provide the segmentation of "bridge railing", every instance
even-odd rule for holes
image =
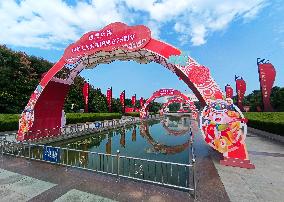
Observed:
[[[66,139],[79,136],[85,134],[99,132],[120,127],[124,127],[128,125],[139,123],[141,121],[139,117],[133,117],[129,118],[129,117],[125,119],[118,119],[99,121],[82,123],[74,124],[70,124],[63,127],[59,127],[52,128],[33,131],[32,130],[28,131],[25,135],[25,139],[27,140],[31,140],[36,142],[44,140],[51,140],[57,138],[61,138]],[[157,115],[152,115],[151,114],[150,119],[155,119],[160,117]],[[16,140],[16,133],[13,133],[13,135]],[[8,134],[6,135],[10,135],[12,134]]]
[[[1,142],[1,155],[8,155],[25,158],[31,160],[42,161],[65,166],[66,170],[70,168],[78,168],[111,175],[121,178],[126,178],[143,182],[161,185],[182,190],[187,191],[195,197],[196,195],[195,160],[193,159],[191,164],[185,164],[170,162],[153,160],[131,157],[120,155],[119,151],[115,154],[110,154],[95,152],[60,147],[56,147],[26,142],[14,142],[6,140],[2,137]],[[192,148],[191,152],[195,152]]]

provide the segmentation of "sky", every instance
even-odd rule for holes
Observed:
[[[98,30],[113,22],[123,22],[129,25],[143,24],[149,27],[154,38],[161,40],[174,46],[187,53],[199,63],[209,68],[212,75],[223,91],[226,84],[230,84],[235,89],[234,75],[242,76],[248,85],[246,95],[259,88],[258,74],[256,62],[257,57],[269,59],[274,66],[277,73],[274,85],[284,87],[284,5],[283,0],[189,0],[92,0],[85,1],[60,0],[0,0],[0,19],[1,23],[0,44],[5,44],[11,49],[25,52],[30,55],[34,55],[55,62],[59,60],[68,45],[76,41],[86,32]],[[177,89],[187,94],[192,91],[175,75],[161,65],[153,63],[141,65],[135,62],[125,62],[117,61],[107,65],[100,65],[92,69],[84,70],[79,74],[87,79],[96,88],[101,88],[104,93],[112,85],[114,97],[118,97],[121,90],[126,90],[126,96],[130,97],[135,94],[139,97],[150,97],[153,92],[161,88],[172,88]]]

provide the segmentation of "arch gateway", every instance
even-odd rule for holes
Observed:
[[[220,163],[227,165],[251,168],[255,167],[249,161],[245,143],[246,127],[245,119],[240,111],[234,106],[230,100],[224,100],[223,92],[212,77],[208,68],[199,64],[188,55],[186,65],[173,64],[167,59],[171,56],[177,56],[181,55],[181,51],[177,48],[159,40],[152,38],[150,29],[144,25],[130,26],[120,22],[116,22],[110,24],[98,31],[92,31],[85,34],[77,41],[66,48],[62,57],[43,77],[31,96],[29,101],[21,115],[17,137],[17,141],[24,141],[28,139],[30,133],[40,132],[43,137],[49,130],[60,129],[62,112],[65,98],[74,79],[84,68],[95,68],[98,64],[110,63],[116,60],[133,60],[139,63],[157,62],[175,74],[179,78],[184,81],[193,92],[199,100],[204,108],[200,117],[200,127],[205,140],[208,144],[223,154],[224,158]],[[65,67],[69,69],[68,73],[64,72]]]
[[[178,101],[181,102],[181,101],[188,104],[191,110],[193,115],[192,116],[196,119],[198,114],[197,109],[193,101],[185,95],[179,91],[174,89],[161,89],[159,90],[154,92],[152,96],[145,102],[143,106],[140,110],[140,117],[142,118],[146,118],[148,113],[148,105],[153,101],[158,98],[168,96],[170,96],[176,98],[172,100],[167,103],[162,108],[162,110],[168,105],[174,101]],[[179,98],[180,100],[176,99]]]

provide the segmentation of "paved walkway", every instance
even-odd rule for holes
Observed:
[[[0,188],[0,201],[73,201],[172,201],[176,200],[181,201],[188,201],[189,197],[188,193],[142,183],[137,183],[133,181],[121,179],[117,182],[117,178],[96,173],[77,169],[69,169],[66,171],[65,167],[40,162],[32,161],[30,163],[24,159],[4,156],[4,161],[2,161],[0,165],[1,169],[0,179],[1,183]]]
[[[284,201],[284,145],[260,136],[251,132],[248,132],[246,142],[251,162],[257,167],[253,170],[247,169],[241,169],[230,167],[220,166],[217,155],[213,155],[214,163],[216,167],[230,199],[232,202],[247,201],[254,202],[252,201],[275,202]]]

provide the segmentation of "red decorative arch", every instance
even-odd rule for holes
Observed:
[[[175,103],[186,104],[193,113],[193,118],[197,119],[197,115],[198,115],[196,106],[195,105],[193,101],[191,101],[188,97],[188,100],[186,100],[181,97],[175,97],[169,100],[167,101],[169,102],[164,103],[161,109],[162,113],[164,113],[165,109],[166,108],[171,104]]]
[[[199,64],[188,55],[186,65],[173,64],[168,60],[170,56],[177,55],[182,55],[180,50],[164,42],[152,38],[150,29],[144,25],[133,26],[129,26],[123,23],[117,22],[109,25],[98,31],[94,31],[86,33],[76,42],[67,47],[62,57],[44,76],[32,94],[29,101],[21,115],[17,137],[17,141],[23,141],[29,139],[29,133],[34,133],[39,130],[42,136],[46,136],[47,131],[51,130],[57,134],[61,125],[62,109],[71,84],[73,83],[75,77],[85,68],[94,68],[98,65],[104,63],[110,63],[116,60],[133,60],[139,63],[157,62],[171,71],[187,84],[204,107],[212,99],[223,100],[223,93],[212,77],[208,68]],[[243,149],[241,159],[248,159],[245,146],[243,143],[239,148]],[[69,68],[68,74],[63,68]]]
[[[169,105],[174,103],[178,103],[182,104],[186,102],[185,101],[183,98],[177,97],[175,97],[169,100],[165,103],[163,104],[162,109],[164,112],[164,109],[168,107]]]
[[[181,99],[190,106],[190,108],[193,113],[193,117],[196,118],[198,113],[197,110],[197,109],[193,101],[185,95],[179,91],[174,89],[161,89],[159,90],[154,92],[152,96],[145,102],[143,106],[140,110],[140,117],[142,118],[146,118],[148,114],[148,105],[153,101],[158,98],[167,96],[171,96],[176,98],[180,98]]]

